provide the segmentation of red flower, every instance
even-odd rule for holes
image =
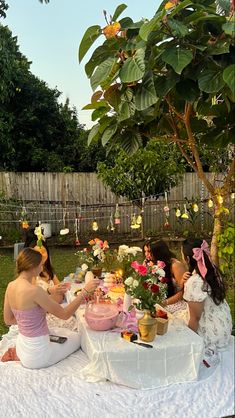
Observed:
[[[163,277],[160,279],[161,283],[168,283],[169,281],[169,279],[165,277]]]
[[[157,284],[153,284],[151,287],[152,294],[153,293],[158,293],[159,291],[159,286]]]
[[[149,285],[148,282],[143,282],[142,285],[145,289],[148,289]]]

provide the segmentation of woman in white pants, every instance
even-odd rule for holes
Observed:
[[[60,361],[68,356],[80,347],[80,337],[78,333],[64,328],[63,335],[68,339],[62,344],[57,344],[50,341],[48,325],[46,319],[46,313],[49,312],[61,319],[67,319],[71,317],[89,294],[93,293],[99,283],[99,279],[93,279],[89,281],[75,299],[70,304],[63,308],[54,300],[41,288],[32,284],[33,278],[39,275],[43,267],[42,255],[38,252],[30,248],[26,248],[19,253],[16,262],[17,278],[8,284],[5,295],[4,306],[4,320],[7,325],[17,324],[19,329],[19,333],[16,344],[16,352],[23,366],[28,368],[35,369],[47,367]]]

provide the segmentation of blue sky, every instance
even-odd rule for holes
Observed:
[[[68,96],[72,105],[76,106],[80,123],[85,123],[87,128],[91,127],[90,112],[80,109],[89,102],[92,91],[84,70],[84,66],[91,54],[87,54],[81,64],[78,63],[78,48],[84,32],[89,26],[97,24],[104,28],[105,24],[103,9],[111,14],[122,1],[108,0],[50,0],[49,4],[42,4],[37,0],[7,0],[9,7],[6,20],[0,20],[3,25],[8,25],[14,36],[17,36],[21,52],[32,62],[31,72],[43,80],[52,88],[57,87],[62,93],[61,102]],[[162,0],[148,0],[144,2],[136,0],[127,0],[122,2],[128,6],[120,17],[129,16],[136,21],[142,18],[152,18]],[[100,37],[97,42],[97,46],[104,40]]]

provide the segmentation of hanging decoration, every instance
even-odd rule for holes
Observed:
[[[135,213],[134,213],[131,220],[131,229],[136,229],[140,228],[140,224],[137,224],[137,221]]]
[[[231,195],[231,199],[233,199],[234,201],[235,197],[235,192],[232,192]]]
[[[107,227],[107,230],[110,231],[114,232],[115,228],[113,222],[113,213],[111,212],[109,220]]]
[[[184,204],[184,212],[181,216],[182,219],[188,219],[189,217],[187,209],[186,204]]]
[[[92,229],[93,231],[97,231],[99,229],[98,224],[95,218],[92,223]]]
[[[67,235],[69,232],[69,228],[66,228],[66,215],[67,213],[65,208],[63,208],[63,229],[60,230],[60,235]]]
[[[223,204],[223,198],[219,193],[217,196],[217,200],[219,204]]]
[[[39,222],[39,225],[34,229],[34,233],[37,237],[37,247],[42,248],[43,244],[43,240],[44,242],[45,240],[43,233],[42,228]]]
[[[170,229],[171,227],[169,221],[170,213],[170,209],[168,205],[168,201],[167,192],[165,192],[165,202],[166,204],[163,209],[164,211],[165,216],[164,229]]]
[[[214,200],[210,199],[208,201],[208,207],[211,208],[213,207],[213,201]]]
[[[181,212],[179,208],[177,208],[175,214],[177,218],[181,217]]]
[[[79,246],[81,244],[79,239],[78,237],[80,229],[81,210],[81,208],[79,205],[78,212],[76,210],[75,225],[75,246]]]
[[[22,207],[21,216],[21,220],[20,220],[22,228],[24,229],[28,229],[29,228],[29,224],[27,220],[27,211],[25,206]]]
[[[193,203],[192,206],[193,210],[195,213],[199,211],[199,208],[197,203]]]
[[[116,225],[120,225],[121,221],[120,217],[120,213],[118,204],[117,202],[115,211],[114,216],[114,224]]]
[[[136,220],[136,224],[138,225],[141,225],[142,223],[142,215],[141,214],[139,215],[138,216]]]

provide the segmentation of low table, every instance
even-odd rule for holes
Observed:
[[[81,331],[81,348],[87,355],[90,361],[88,365],[79,372],[79,376],[86,381],[93,382],[107,379],[112,382],[134,388],[145,389],[150,389],[177,383],[189,382],[197,380],[200,365],[202,358],[204,346],[202,338],[195,333],[186,326],[174,326],[174,323],[170,323],[168,332],[162,336],[157,335],[154,341],[150,343],[154,348],[147,348],[134,344],[122,339],[119,332],[109,331],[94,331],[89,328],[84,317],[84,309],[77,310],[78,327]]]

